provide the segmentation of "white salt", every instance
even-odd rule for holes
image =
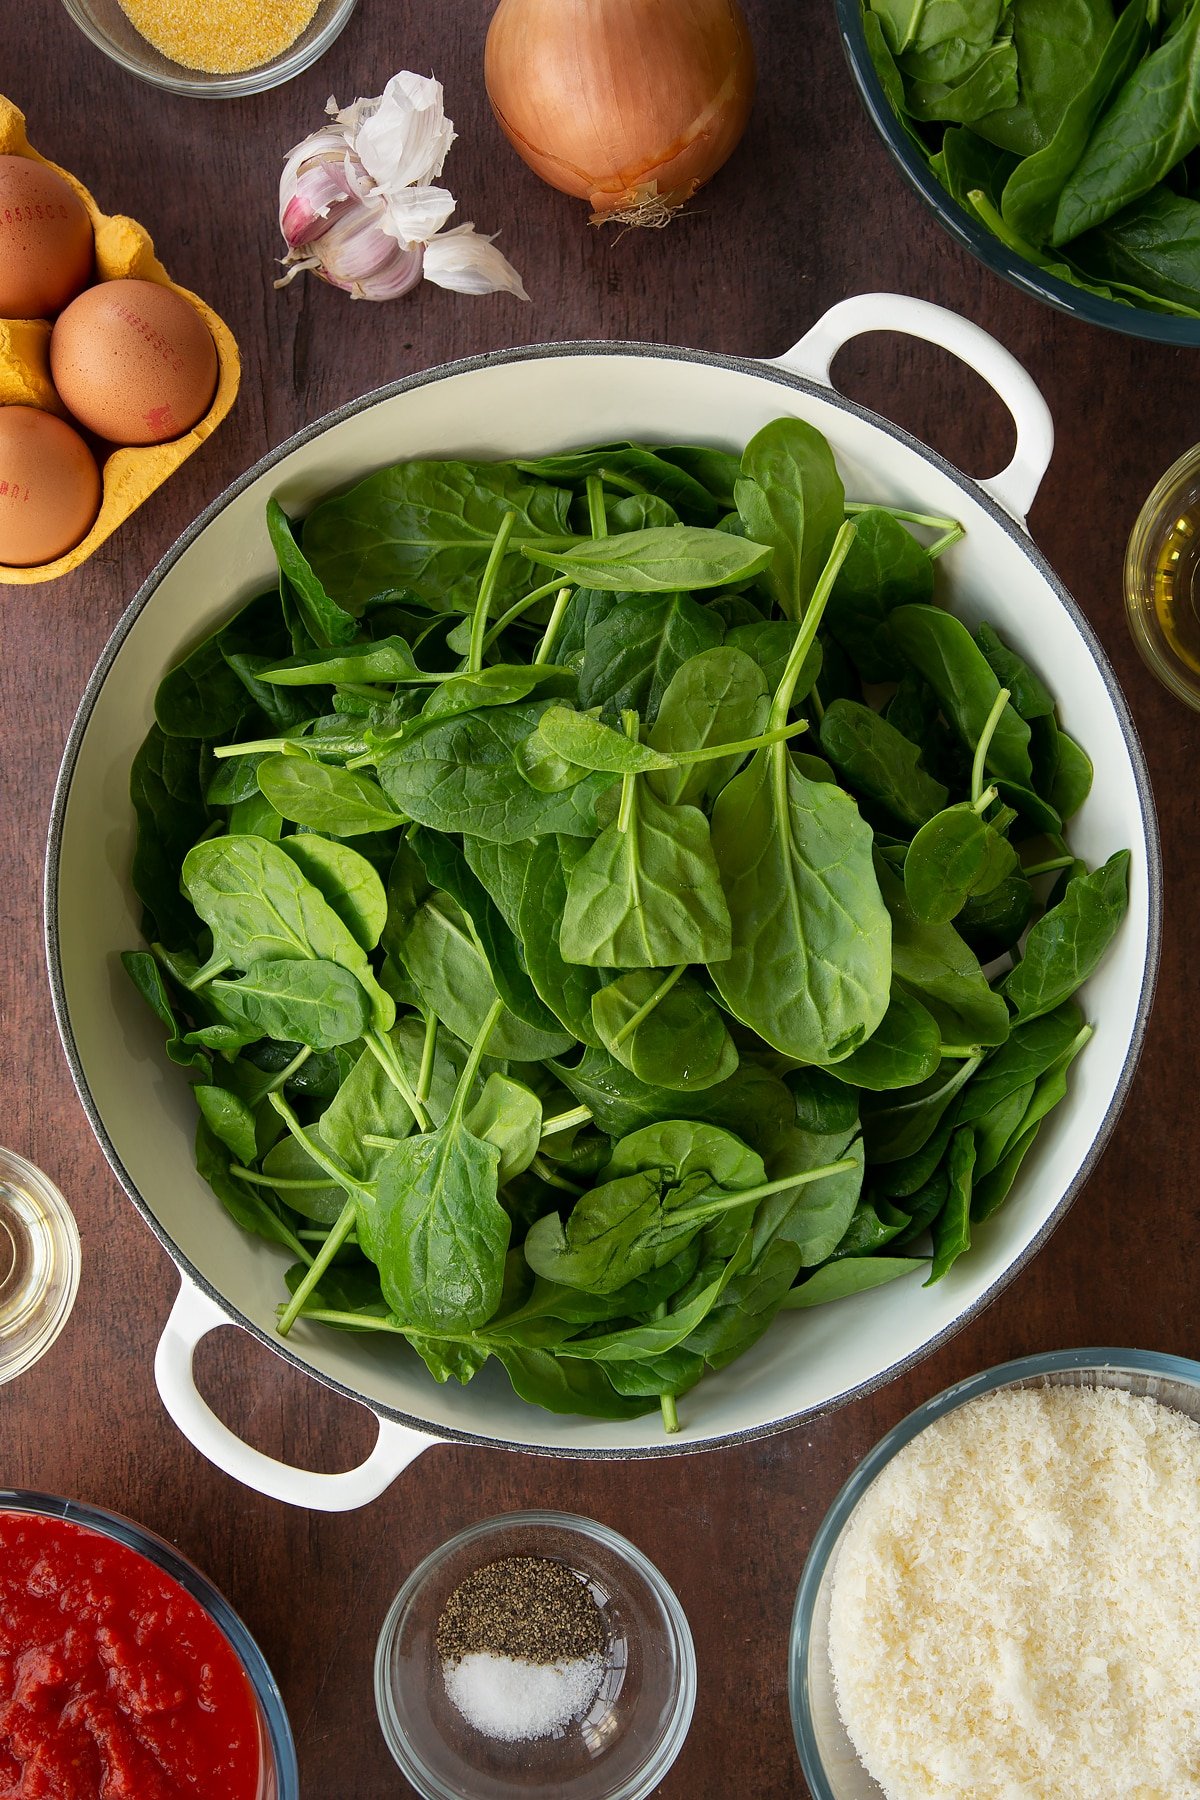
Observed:
[[[603,1659],[598,1655],[543,1664],[486,1651],[472,1652],[442,1666],[448,1697],[466,1721],[485,1736],[508,1742],[532,1740],[549,1736],[586,1712],[597,1693],[603,1672]]]

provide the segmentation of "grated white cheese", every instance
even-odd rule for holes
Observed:
[[[1152,1400],[1107,1387],[997,1391],[957,1409],[927,1428],[894,1457],[859,1504],[841,1544],[832,1578],[829,1647],[839,1711],[860,1759],[891,1800],[1200,1800],[1200,1425]]]

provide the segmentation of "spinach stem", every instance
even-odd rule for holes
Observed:
[[[332,737],[316,739],[307,736],[252,740],[213,747],[212,754],[217,760],[257,753],[305,754],[313,751],[355,754],[364,752],[368,748],[361,736],[341,738]]]
[[[530,1164],[531,1171],[547,1184],[560,1189],[578,1198],[585,1190],[558,1173],[538,1151],[534,1156]]]
[[[207,961],[185,985],[189,992],[195,992],[230,968],[232,964],[229,958],[215,955]]]
[[[826,564],[817,582],[773,700],[768,720],[768,730],[780,730],[785,726],[794,690],[806,657],[814,640],[836,578],[856,535],[856,526],[847,520],[839,529]]]
[[[591,1109],[582,1104],[574,1108],[543,1121],[541,1136],[542,1140],[566,1131],[576,1126],[590,1122],[593,1116]]]
[[[998,792],[995,786],[989,786],[972,801],[972,810],[981,815],[998,798]]]
[[[965,528],[956,522],[931,544],[927,548],[927,553],[931,559],[935,559],[954,544],[965,536]]]
[[[664,979],[645,1002],[641,1005],[619,1029],[613,1040],[614,1045],[622,1043],[633,1034],[685,973],[688,965],[681,964],[670,971]]]
[[[981,1047],[977,1044],[968,1045],[948,1044],[942,1043],[939,1053],[942,1059],[963,1059],[978,1058],[981,1053]]]
[[[305,1132],[293,1110],[279,1094],[273,1093],[268,1096],[270,1103],[283,1119],[289,1131],[311,1159],[329,1175],[334,1183],[344,1189],[352,1198],[359,1193],[371,1201],[374,1197],[372,1190],[358,1181],[339,1165],[325,1149]]]
[[[483,648],[488,649],[503,632],[537,602],[555,592],[561,587],[561,576],[557,576],[544,584],[540,585],[510,607],[488,630],[484,637]]]
[[[823,721],[825,714],[825,709],[820,696],[818,684],[814,684],[809,697],[812,703],[818,725]]]
[[[461,1119],[471,1087],[476,1077],[490,1037],[504,1009],[503,999],[497,997],[486,1016],[461,1072],[446,1122],[447,1128],[453,1128]]]
[[[301,1229],[296,1235],[301,1239],[309,1239],[318,1243],[323,1243],[327,1235],[327,1229],[323,1230],[316,1227]],[[344,1245],[358,1245],[357,1232],[352,1232],[344,1241]],[[306,1260],[310,1260],[306,1254]]]
[[[357,1203],[351,1196],[347,1201],[324,1243],[313,1260],[289,1301],[280,1313],[276,1328],[279,1335],[286,1336],[308,1297],[357,1221]]]
[[[364,1042],[413,1113],[415,1121],[422,1132],[429,1130],[429,1119],[421,1102],[413,1090],[390,1042],[380,1030],[374,1029],[365,1036]]]
[[[670,1224],[689,1222],[694,1219],[705,1219],[718,1213],[731,1210],[743,1204],[754,1202],[782,1191],[856,1168],[858,1164],[855,1159],[845,1159],[808,1171],[799,1172],[740,1192],[723,1194],[719,1199],[705,1200],[703,1196],[691,1207],[666,1210],[665,1217]]]
[[[636,787],[636,773],[628,770],[622,777],[620,804],[616,824],[619,832],[624,833],[628,831],[634,815]],[[628,739],[636,744],[639,740],[639,720],[636,710],[628,709],[621,713],[622,727]]]
[[[573,590],[567,586],[562,586],[559,590],[546,628],[532,660],[533,666],[542,666],[549,662],[552,649]]]
[[[922,514],[910,510],[867,502],[847,502],[844,509],[847,515],[852,516],[870,511],[885,511],[898,521],[916,524],[945,532],[955,528],[962,535],[963,529],[959,522],[949,518]]]
[[[1002,687],[997,695],[982,729],[975,751],[972,767],[971,786],[971,799],[977,810],[984,784],[984,773],[986,757],[1001,717],[1010,698],[1010,690]]]
[[[740,755],[781,742],[785,742],[809,729],[807,720],[799,720],[775,729],[769,729],[755,738],[725,743],[716,743],[690,750],[683,750],[666,753],[671,767],[681,767],[721,760],[732,755]]]
[[[492,598],[498,580],[500,567],[516,522],[516,512],[507,511],[498,530],[481,580],[473,616],[468,657],[466,667],[468,672],[477,672],[482,668],[483,640]]]
[[[244,1197],[247,1203],[252,1205],[269,1224],[271,1233],[280,1241],[284,1242],[305,1264],[311,1264],[312,1256],[297,1236],[280,1216],[265,1204],[257,1192],[252,1192]]]
[[[313,1054],[312,1047],[305,1045],[285,1068],[274,1077],[264,1091],[264,1095],[283,1089],[291,1078]]]
[[[1069,854],[1049,859],[1042,862],[1025,866],[1020,871],[1026,878],[1030,878],[1073,866],[1075,858]]]
[[[406,1330],[387,1319],[370,1314],[345,1312],[328,1309],[312,1309],[303,1315],[310,1321],[360,1330],[388,1332],[399,1335],[407,1335]],[[281,1308],[280,1329],[282,1325],[282,1312]]]
[[[282,1191],[318,1191],[328,1188],[330,1182],[321,1180],[296,1178],[273,1177],[236,1163],[230,1163],[230,1172],[242,1180],[252,1184]]]
[[[680,1429],[675,1395],[669,1391],[659,1395],[664,1429],[668,1434],[675,1434]],[[667,1317],[667,1302],[664,1298],[655,1308],[654,1317],[656,1321]]]
[[[364,1133],[358,1141],[365,1147],[374,1148],[393,1149],[399,1146],[406,1140],[387,1135],[371,1133]]]
[[[589,474],[586,479],[586,493],[589,516],[590,531],[593,539],[599,539],[608,535],[605,501],[602,476],[598,474]]]
[[[428,1101],[433,1075],[439,1021],[436,1014],[431,1011],[425,1016],[425,1029],[421,1060],[415,1092],[417,1100],[423,1105]]]

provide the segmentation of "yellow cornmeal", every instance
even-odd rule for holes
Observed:
[[[184,67],[207,73],[236,73],[259,67],[291,46],[310,23],[320,0],[120,0],[121,8],[139,33],[166,57]]]

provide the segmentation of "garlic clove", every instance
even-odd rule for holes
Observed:
[[[392,78],[371,112],[361,116],[352,134],[353,150],[379,190],[392,197],[408,185],[426,185],[440,173],[456,134],[443,109],[441,83],[403,71]]]
[[[476,233],[473,223],[467,223],[440,234],[425,246],[423,275],[437,285],[460,293],[481,294],[504,291],[528,302],[529,297],[518,273],[495,246],[490,236]]]
[[[430,186],[417,186],[404,189],[398,193],[382,193],[385,205],[379,226],[403,246],[425,243],[441,230],[455,209],[456,201],[446,189]],[[377,189],[372,193],[378,195],[382,192]]]

